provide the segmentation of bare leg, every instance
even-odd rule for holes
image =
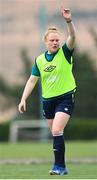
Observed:
[[[52,134],[52,129],[53,119],[47,119],[48,126],[50,129]]]
[[[47,119],[48,126],[50,129],[52,133],[52,134],[56,134],[63,133],[63,131],[70,117],[68,114],[61,112],[57,112],[54,119]]]
[[[52,134],[55,135],[62,133],[63,133],[64,129],[65,128],[70,117],[71,116],[63,112],[57,112],[55,115],[55,117],[53,121],[52,128]]]

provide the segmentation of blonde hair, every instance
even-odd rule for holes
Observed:
[[[46,40],[48,35],[53,32],[53,33],[57,33],[60,34],[59,30],[54,26],[52,26],[48,28],[43,38],[45,42],[45,40]]]

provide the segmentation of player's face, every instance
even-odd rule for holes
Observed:
[[[60,35],[58,33],[54,33],[52,32],[50,33],[49,33],[47,37],[45,42],[47,49],[49,53],[53,53],[57,51],[59,49],[60,43]]]

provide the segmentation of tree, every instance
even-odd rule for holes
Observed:
[[[0,77],[0,93],[1,95],[6,97],[7,108],[6,105],[4,108],[6,109],[3,111],[7,111],[8,106],[13,106],[13,104],[16,106],[18,106],[18,104],[22,95],[23,90],[26,82],[31,73],[31,70],[32,66],[31,61],[28,55],[26,50],[24,48],[21,52],[21,57],[23,64],[23,71],[20,76],[23,76],[24,81],[23,82],[20,86],[20,84],[13,85],[15,86],[10,86],[3,77]],[[27,118],[31,119],[32,118],[38,119],[40,118],[39,105],[40,107],[39,102],[39,86],[38,83],[33,91],[33,93],[29,96],[27,106],[27,111],[21,116],[20,114],[20,118],[24,118],[23,119]],[[17,116],[19,116],[18,114]]]
[[[94,60],[87,54],[89,53],[80,52],[76,49],[74,56],[75,61],[74,72],[78,87],[78,90],[76,94],[76,101],[75,116],[84,117],[89,117],[87,118],[93,117],[97,117],[97,76],[96,72],[93,68],[92,63]]]

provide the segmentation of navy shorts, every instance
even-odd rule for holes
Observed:
[[[75,102],[75,93],[69,93],[71,94],[66,94],[50,99],[46,100],[46,99],[44,100],[43,98],[43,115],[44,115],[46,119],[53,119],[55,115],[56,112],[63,112],[71,116],[71,114],[72,114]]]

